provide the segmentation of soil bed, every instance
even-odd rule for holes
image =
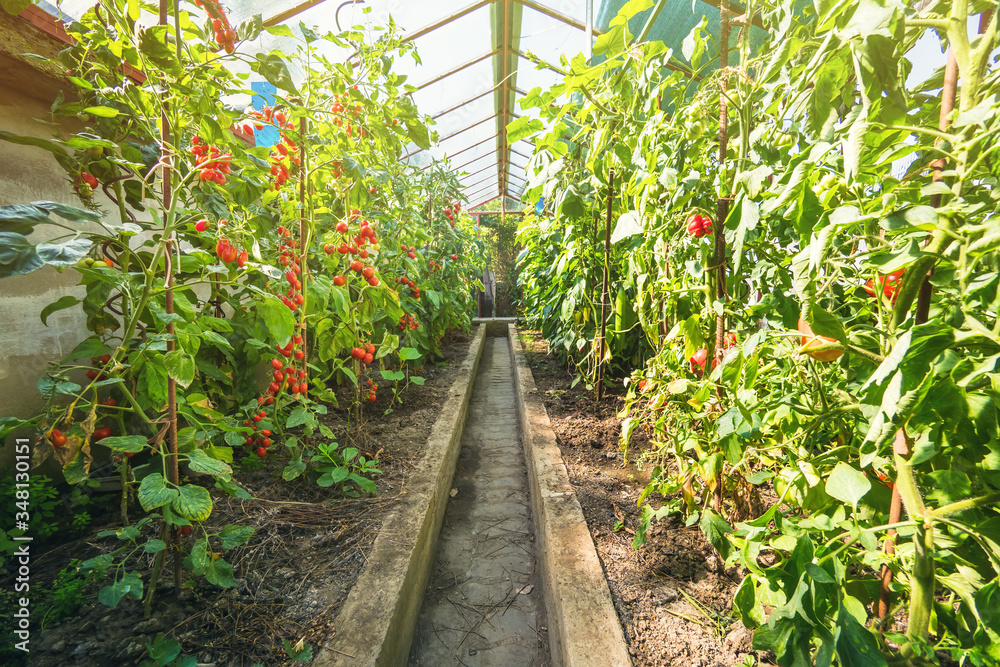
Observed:
[[[71,664],[80,667],[138,664],[148,658],[146,644],[160,634],[180,640],[183,656],[196,656],[198,663],[233,667],[292,664],[282,645],[282,639],[316,646],[323,641],[360,572],[384,518],[398,496],[414,464],[421,456],[428,436],[468,350],[471,336],[451,333],[442,343],[443,360],[423,367],[424,386],[411,385],[391,413],[383,416],[392,395],[390,383],[374,378],[382,387],[377,403],[365,403],[364,439],[350,443],[368,455],[377,455],[382,473],[375,478],[379,493],[372,498],[343,498],[335,486],[325,490],[305,476],[289,482],[280,478],[288,455],[260,460],[249,451],[236,453],[234,479],[255,497],[243,501],[212,489],[214,511],[206,527],[213,534],[227,524],[254,527],[254,534],[246,544],[222,554],[233,566],[237,587],[223,589],[186,575],[180,596],[175,595],[169,559],[160,579],[151,619],[144,620],[141,602],[124,598],[115,611],[95,601],[99,589],[110,579],[88,585],[84,603],[69,617],[41,626],[40,618],[33,618],[30,656],[6,654],[4,663],[46,667]],[[116,501],[92,521],[86,537],[35,550],[32,565],[32,590],[48,591],[58,572],[73,558],[81,561],[114,550],[120,544],[115,537],[97,538],[98,531],[122,527]],[[349,397],[344,387],[339,408],[333,406],[322,419],[343,445]],[[134,558],[129,567],[148,583],[153,557],[144,555]],[[133,522],[142,512],[134,505],[129,512]]]
[[[631,545],[640,514],[636,502],[649,477],[632,464],[625,465],[619,445],[620,421],[615,414],[625,405],[622,386],[609,390],[599,405],[581,383],[572,388],[573,377],[555,357],[547,354],[547,344],[537,331],[520,331],[521,341],[539,391],[543,398],[565,463],[603,566],[635,666],[726,667],[745,664],[750,651],[750,632],[731,616],[731,600],[740,580],[736,572],[718,572],[717,556],[697,526],[686,527],[677,515],[652,525],[645,545],[634,551]],[[645,435],[637,429],[632,438],[630,455],[633,460],[646,445]],[[699,610],[685,596],[704,608]]]

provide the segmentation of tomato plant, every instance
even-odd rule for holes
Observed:
[[[468,218],[459,214],[457,179],[442,167],[419,173],[397,162],[409,141],[427,148],[432,134],[386,62],[411,54],[413,46],[392,29],[370,44],[356,31],[318,36],[305,27],[263,26],[259,15],[232,26],[219,2],[207,1],[169,11],[166,22],[151,26],[140,21],[137,3],[105,2],[66,27],[74,41],[57,58],[76,94],[55,100],[52,113],[84,125],[46,140],[5,135],[4,139],[48,149],[75,186],[81,207],[42,201],[0,208],[0,277],[31,272],[47,265],[79,272],[82,297],[67,296],[41,310],[42,321],[61,308],[82,308],[92,334],[38,382],[47,408],[33,420],[3,419],[3,430],[31,424],[41,432],[35,451],[36,463],[55,457],[71,485],[87,481],[94,458],[110,456],[123,481],[121,549],[92,566],[115,577],[100,599],[114,607],[124,596],[144,597],[147,615],[166,555],[173,554],[178,591],[181,560],[190,572],[220,586],[233,586],[232,566],[209,552],[239,546],[251,533],[233,525],[208,533],[213,500],[207,485],[181,479],[179,467],[211,477],[215,490],[249,499],[230,465],[242,457],[285,459],[284,478],[293,479],[310,467],[325,487],[331,459],[349,473],[337,490],[374,492],[375,464],[328,443],[334,434],[317,419],[337,397],[333,389],[346,382],[356,384],[354,428],[361,428],[361,401],[377,399],[374,375],[383,364],[417,364],[438,354],[438,341],[447,328],[469,328],[472,300],[468,282],[480,268]],[[246,87],[245,69],[280,91],[270,101],[240,108],[222,102],[242,94]],[[294,40],[296,54],[251,53],[249,44],[264,31]],[[129,559],[138,552],[157,554],[151,582],[129,571]],[[320,52],[329,45],[358,50],[355,66],[330,61]],[[54,230],[52,240],[34,245],[27,235],[46,223]],[[279,135],[273,146],[257,145],[255,132],[269,126]],[[135,525],[128,521],[130,497],[148,514]],[[468,257],[439,271],[436,265],[448,255]],[[408,257],[391,250],[402,242],[416,248]],[[260,386],[255,371],[268,367],[268,381]],[[407,274],[407,290],[391,279]],[[389,379],[421,382],[407,373]],[[351,347],[363,348],[364,355],[349,357]],[[302,78],[292,79],[293,59]]]
[[[636,429],[648,429],[652,445],[637,456],[651,474],[635,544],[640,546],[650,523],[676,511],[698,525],[728,565],[738,566],[744,576],[733,609],[754,632],[754,647],[773,651],[779,664],[916,664],[937,654],[981,666],[997,662],[996,576],[998,410],[992,386],[1000,347],[992,305],[997,295],[995,146],[1000,132],[995,93],[1000,73],[990,54],[999,38],[996,13],[984,13],[980,37],[969,38],[960,26],[986,5],[963,2],[912,7],[871,2],[793,7],[777,2],[751,2],[746,13],[768,26],[762,46],[751,48],[749,27],[697,25],[676,55],[657,42],[632,44],[625,15],[594,46],[603,63],[563,62],[564,81],[548,91],[534,90],[524,100],[540,117],[516,119],[509,127],[510,140],[530,135],[536,144],[525,198],[552,202],[549,211],[527,218],[519,233],[526,316],[586,380],[601,362],[630,384],[622,445]],[[941,109],[942,68],[922,84],[906,86],[907,53],[928,28],[953,51],[960,85],[956,110]],[[890,619],[902,612],[906,633],[886,634]],[[893,163],[905,157],[911,163],[892,173]],[[599,288],[606,269],[610,288]]]

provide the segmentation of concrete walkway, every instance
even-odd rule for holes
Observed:
[[[451,665],[541,667],[550,663],[544,604],[536,560],[526,469],[519,430],[509,347],[506,338],[487,338],[462,441],[462,450],[439,542],[434,572],[429,582],[408,664],[421,667],[443,667]]]

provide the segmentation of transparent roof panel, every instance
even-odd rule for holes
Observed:
[[[586,34],[583,30],[576,29],[557,19],[525,6],[522,16],[520,47],[521,52],[530,52],[548,62],[558,65],[560,61],[560,55],[565,54],[569,57],[585,50]]]
[[[422,113],[434,115],[452,107],[468,98],[490,90],[494,86],[491,59],[486,59],[468,67],[438,82],[428,85],[413,93],[412,99]],[[422,81],[432,80],[438,73],[433,76],[423,76]],[[462,63],[456,61],[450,69]]]
[[[490,154],[464,160],[464,155],[460,156],[453,161],[457,163],[454,168],[459,169],[458,173],[475,173],[484,168],[496,162],[495,154]]]
[[[411,96],[421,113],[434,117],[433,129],[441,139],[427,151],[410,144],[402,160],[415,168],[427,167],[433,159],[451,158],[451,167],[464,175],[460,179],[474,199],[484,201],[498,196],[504,173],[508,174],[507,191],[518,193],[533,144],[526,140],[516,141],[511,150],[500,152],[506,124],[519,115],[536,116],[536,110],[522,111],[516,101],[501,118],[496,116],[510,90],[528,91],[537,86],[550,87],[561,79],[554,71],[536,69],[534,63],[516,56],[517,71],[500,80],[500,55],[490,55],[494,49],[529,51],[543,60],[558,64],[562,53],[570,58],[586,48],[586,0],[435,0],[428,2],[416,0],[221,0],[234,26],[259,13],[267,24],[284,23],[298,35],[300,22],[320,34],[358,28],[374,41],[393,20],[405,38],[412,39],[421,60],[420,64],[408,56],[393,61],[393,72],[406,76],[409,84],[419,87]],[[240,52],[252,54],[276,49],[292,55],[300,41],[263,32],[257,40],[240,44]],[[72,19],[89,9],[97,0],[39,0],[39,6],[54,15]],[[315,43],[325,57],[337,63],[349,59],[353,51],[321,40]],[[606,4],[621,0],[593,0],[595,22]],[[520,26],[520,34],[503,36],[503,25]],[[201,18],[203,11],[186,3],[184,9]],[[291,62],[293,79],[301,80],[302,72]],[[505,21],[503,8],[509,13]]]
[[[518,87],[524,90],[529,91],[536,87],[540,87],[544,89],[548,89],[561,82],[562,78],[559,74],[547,68],[537,69],[534,63],[522,57],[518,57]]]

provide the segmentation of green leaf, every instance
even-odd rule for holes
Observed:
[[[381,370],[380,373],[385,380],[390,381],[400,381],[405,379],[405,374],[400,371],[395,371]]]
[[[176,59],[175,50],[172,46],[168,44],[167,37],[171,29],[165,25],[158,25],[143,29],[139,32],[139,50],[156,68],[174,76],[178,76],[183,72],[180,62]]]
[[[101,215],[95,212],[56,202],[43,200],[31,202],[32,206],[57,215],[72,222],[101,222]]]
[[[405,122],[405,124],[408,138],[421,149],[428,149],[431,144],[429,135],[429,131],[426,125],[419,121]]]
[[[232,474],[232,469],[224,462],[211,457],[206,452],[196,449],[189,454],[188,466],[192,471],[213,475],[227,475]]]
[[[90,239],[73,239],[59,243],[40,243],[35,246],[35,251],[39,259],[46,264],[56,267],[67,267],[75,265],[78,261],[87,255],[93,244]]]
[[[246,543],[249,538],[253,535],[254,529],[246,526],[226,525],[218,535],[221,540],[223,549],[231,549]]]
[[[166,549],[166,545],[164,541],[156,538],[151,538],[153,539],[148,540],[144,547],[144,551],[149,554],[153,554],[158,553]]]
[[[401,361],[405,361],[418,359],[422,356],[420,352],[414,348],[404,347],[399,350],[399,357]]]
[[[116,451],[128,453],[137,453],[143,451],[147,442],[146,436],[136,435],[129,435],[127,436],[111,436],[100,440],[100,444]]]
[[[295,325],[295,317],[291,310],[276,297],[266,293],[258,305],[257,310],[263,320],[266,327],[278,344],[285,345],[292,337]]]
[[[12,16],[16,16],[33,4],[34,4],[34,0],[0,0],[0,6],[2,6],[5,12]]]
[[[14,204],[16,205],[0,206],[0,231],[14,232],[20,234],[30,234],[34,226],[51,221],[48,216],[43,210],[32,205]]]
[[[118,116],[119,112],[115,109],[105,106],[91,106],[82,110],[86,113],[103,118],[113,118]]]
[[[509,144],[529,137],[543,130],[544,126],[540,120],[526,116],[522,116],[509,123],[507,127],[507,136]]]
[[[348,478],[350,473],[347,467],[339,466],[331,469],[323,473],[317,480],[317,484],[322,487],[328,487],[336,483],[340,483],[344,481]]]
[[[47,318],[53,313],[59,310],[70,308],[80,303],[80,301],[77,297],[70,295],[66,295],[42,309],[40,316],[42,323],[47,326]]]
[[[351,473],[348,478],[355,483],[360,488],[371,495],[375,495],[377,491],[377,487],[373,481],[357,474]]]
[[[702,531],[710,542],[725,560],[727,560],[732,548],[726,534],[734,532],[729,523],[717,512],[711,509],[706,509],[699,524]]]
[[[829,495],[837,499],[850,504],[855,508],[860,500],[871,488],[871,483],[863,473],[845,462],[839,462],[829,476],[826,483],[826,490]]]
[[[303,405],[299,405],[294,409],[286,420],[285,427],[290,429],[307,423],[314,419],[312,414],[307,407]]]
[[[644,231],[640,214],[636,211],[630,211],[620,216],[611,237],[611,243],[614,244],[631,236],[643,234]]]
[[[179,495],[177,490],[172,488],[167,487],[164,479],[161,473],[152,473],[143,479],[138,490],[138,499],[144,510],[148,512],[154,509],[168,504],[175,500]]]
[[[208,519],[212,511],[212,500],[208,490],[200,486],[192,484],[187,484],[179,488],[179,496],[172,502],[171,507],[178,515],[191,521],[201,522]]]
[[[210,556],[205,564],[204,573],[206,580],[215,585],[225,588],[236,587],[236,582],[233,575],[233,569],[231,565],[222,558],[214,558]]]
[[[847,333],[841,322],[837,317],[815,304],[810,305],[808,321],[813,331],[816,335],[831,337],[842,343],[847,343]]]
[[[416,385],[421,386],[425,384],[425,378],[418,376],[411,376],[409,381]]]
[[[838,614],[838,626],[840,631],[836,644],[836,652],[842,667],[885,667],[887,663],[872,632],[859,623],[842,605]]]
[[[11,232],[0,232],[0,278],[30,273],[44,266],[44,262],[38,256],[34,247],[23,234]]]
[[[141,599],[143,591],[143,584],[142,580],[136,572],[128,572],[122,578],[111,585],[105,587],[100,591],[98,599],[101,603],[113,609],[115,609],[120,602],[126,595],[134,599]]]
[[[181,650],[181,645],[176,639],[158,634],[151,644],[147,641],[146,645],[149,656],[157,666],[167,666],[179,657]]]
[[[263,30],[275,36],[295,38],[295,36],[291,29],[285,24],[277,24],[277,25],[264,26]]]
[[[193,382],[195,375],[195,365],[194,358],[184,350],[176,349],[167,353],[164,358],[164,366],[169,377],[173,378],[182,387],[186,388]]]
[[[292,93],[297,93],[297,90],[292,79],[287,65],[281,57],[274,53],[267,54],[257,54],[254,68],[265,80],[279,88]]]
[[[0,131],[0,140],[21,145],[28,145],[42,148],[58,156],[60,155],[64,156],[68,154],[64,147],[52,141],[45,139],[36,137],[16,135],[6,131]],[[9,2],[13,0],[0,0],[0,2]]]
[[[302,475],[306,470],[306,465],[302,458],[301,452],[298,452],[288,463],[282,472],[282,478],[286,481],[290,481]]]

